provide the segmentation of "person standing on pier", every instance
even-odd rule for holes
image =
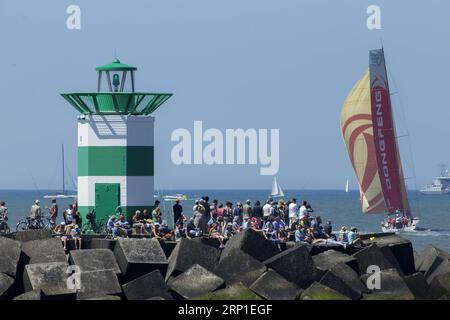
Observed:
[[[40,201],[38,200],[36,200],[34,204],[32,206],[30,212],[30,219],[31,217],[33,227],[36,227],[36,220],[41,218],[41,213]]]
[[[289,227],[292,227],[292,224],[296,222],[298,218],[299,211],[299,207],[298,207],[296,198],[293,198],[290,203],[289,206]]]
[[[249,200],[247,200],[245,205],[243,207],[243,218],[248,220],[249,219],[253,217],[253,208],[251,206],[251,201]]]
[[[268,220],[270,216],[271,212],[271,200],[269,199],[268,201],[267,199],[262,209],[263,211],[263,218],[264,224],[267,223]]]
[[[3,201],[1,201],[0,204],[0,220],[2,220],[7,221],[8,219],[8,210],[6,206],[6,203]]]
[[[256,220],[257,229],[258,228],[260,228],[262,223],[263,215],[263,209],[260,204],[260,202],[261,201],[257,200],[252,210],[253,212],[253,218],[257,219]]]
[[[181,222],[185,220],[185,217],[183,213],[183,207],[181,206],[180,201],[181,200],[177,199],[176,198],[175,203],[173,206],[174,222],[174,226],[176,226],[180,221],[181,218]]]
[[[58,206],[56,200],[57,199],[52,199],[52,203],[50,208],[49,211],[49,217],[52,222],[53,225],[56,225],[56,221],[58,214]]]

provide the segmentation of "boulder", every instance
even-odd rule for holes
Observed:
[[[450,260],[446,259],[445,259],[441,261],[441,262],[431,273],[429,272],[426,274],[425,275],[426,278],[428,283],[431,283],[435,277],[445,274],[450,273]]]
[[[0,273],[0,300],[5,300],[9,299],[13,296],[14,292],[14,279],[8,275],[3,273]]]
[[[350,267],[357,272],[359,272],[358,266],[357,259],[353,257],[340,252],[335,250],[329,250],[324,252],[317,255],[313,256],[313,260],[316,268],[324,272],[328,271],[330,269],[335,265],[341,262],[345,263]]]
[[[116,272],[112,268],[107,270],[82,271],[80,275],[80,279],[81,287],[77,294],[77,300],[84,300],[89,299],[95,297],[101,297],[107,295],[118,295],[122,293],[121,287],[117,278]]]
[[[166,272],[168,261],[157,239],[144,239],[119,238],[114,249],[114,254],[118,264],[126,280],[127,281],[135,279],[152,271],[159,270],[164,274]]]
[[[418,272],[411,275],[403,277],[403,279],[411,292],[414,296],[416,300],[423,300],[436,299],[443,295],[440,292],[438,293],[431,289],[422,272]]]
[[[76,288],[71,289],[68,285],[68,278],[70,275],[68,271],[68,264],[59,262],[49,262],[51,263],[30,264],[26,265],[23,277],[25,291],[30,291],[40,289],[46,298],[55,299],[63,298],[64,299],[75,299]]]
[[[380,289],[372,289],[369,295],[364,295],[364,299],[369,300],[414,300],[415,298],[413,294],[410,290],[406,283],[400,275],[396,269],[389,269],[385,270],[380,270]],[[362,280],[366,283],[368,279],[369,275],[362,276]]]
[[[113,270],[117,274],[121,274],[121,271],[117,263],[112,251],[108,249],[90,249],[86,250],[76,250],[70,252],[70,264],[79,266],[82,272],[94,271],[101,270]]]
[[[192,300],[223,300],[227,301],[234,300],[262,300],[262,298],[241,283],[235,283],[223,289],[212,292],[200,297],[195,298]]]
[[[261,262],[266,260],[274,256],[280,252],[280,251],[270,240],[266,239],[262,233],[251,229],[247,229],[239,233],[230,238],[222,252],[220,259],[225,259],[230,253],[234,249],[238,249],[250,255],[257,260]]]
[[[358,274],[350,267],[346,264],[341,262],[332,267],[323,277],[320,281],[321,284],[327,286],[332,289],[354,300],[360,299],[363,293],[367,291],[367,289],[361,281]]]
[[[0,237],[0,273],[3,273],[15,278],[18,270],[18,266],[21,253],[21,243],[17,241],[4,237]]]
[[[264,264],[269,268],[274,270],[288,281],[292,282],[299,288],[304,289],[310,286],[315,281],[319,280],[320,274],[316,267],[312,258],[306,246],[296,246],[292,248],[282,252],[265,261]]]
[[[200,242],[185,238],[182,238],[177,244],[175,248],[172,252],[169,258],[169,262],[166,275],[166,280],[168,280],[170,276],[176,276],[188,270],[193,264],[198,264],[213,273],[220,256],[220,250],[208,245],[203,244]]]
[[[310,287],[303,291],[300,297],[301,300],[350,300],[350,298],[338,292],[337,291],[315,281]]]
[[[20,295],[16,296],[13,300],[41,300],[42,296],[40,288],[35,290],[26,292]]]
[[[440,265],[443,262],[450,259],[450,255],[444,251],[429,244],[422,252],[418,257],[416,261],[417,267],[417,271],[423,272],[426,278],[428,278]]]
[[[118,240],[110,239],[96,238],[92,238],[91,241],[91,249],[108,249],[112,251],[114,251],[115,245],[117,241]]]
[[[450,297],[450,273],[446,273],[435,276],[430,285],[430,291],[434,293],[433,298],[445,296]]]
[[[24,242],[38,240],[48,239],[52,238],[52,231],[47,229],[29,229],[31,230],[18,231],[15,235],[15,237],[14,237],[16,241]]]
[[[234,283],[241,282],[248,287],[262,275],[266,270],[266,266],[251,256],[238,249],[232,249],[223,260],[222,258],[214,270],[214,273],[223,279],[224,279],[228,286]]]
[[[23,258],[24,264],[37,264],[55,262],[59,262],[68,264],[61,240],[57,238],[49,238],[51,239],[46,239],[27,241],[22,244],[22,248]]]
[[[171,300],[172,298],[169,292],[169,288],[165,282],[159,270],[155,270],[151,272],[122,285],[123,292],[127,300],[144,300],[155,297],[160,297]]]
[[[186,299],[190,299],[196,297],[204,295],[217,289],[223,286],[225,283],[224,279],[221,278],[196,263],[185,272],[175,278],[168,282],[170,289],[174,291]]]
[[[375,240],[375,242],[377,245],[385,255],[389,261],[392,256],[395,260],[391,260],[391,264],[395,266],[397,270],[400,266],[399,274],[410,275],[416,272],[414,257],[414,253],[412,245],[410,241],[397,235],[389,235],[391,236],[382,237]]]
[[[297,298],[299,292],[295,285],[285,279],[274,270],[269,270],[261,275],[250,287],[250,289],[265,299],[270,300],[293,300]]]
[[[359,274],[363,275],[367,273],[368,267],[373,265],[377,266],[382,270],[390,269],[397,267],[392,263],[392,259],[388,260],[385,255],[381,250],[376,244],[371,244],[373,245],[368,246],[354,254],[353,253],[353,257],[357,259],[359,270]],[[400,267],[397,265],[398,269]]]

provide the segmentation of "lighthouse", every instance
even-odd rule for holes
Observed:
[[[154,191],[154,118],[150,115],[173,95],[169,93],[157,93],[135,92],[135,77],[136,67],[122,63],[116,58],[112,63],[97,67],[98,79],[97,92],[81,93],[65,93],[61,94],[80,114],[78,118],[77,184],[78,190],[78,208],[83,218],[95,209],[95,219],[104,221],[120,207],[124,215],[130,220],[136,210],[150,209],[153,205]]]

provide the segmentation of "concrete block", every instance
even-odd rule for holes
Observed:
[[[127,300],[144,300],[155,297],[162,297],[171,301],[172,297],[169,292],[169,288],[165,282],[159,270],[154,270],[154,271],[133,280],[121,286],[123,290],[125,296]]]
[[[70,264],[79,266],[82,272],[102,270],[113,270],[117,274],[121,274],[121,271],[117,263],[114,255],[112,251],[108,249],[90,249],[86,250],[76,250],[70,252]]]
[[[118,264],[126,281],[130,281],[155,270],[160,270],[163,275],[166,271],[168,263],[167,259],[157,239],[141,239],[119,238],[114,250],[114,254]]]
[[[186,299],[189,299],[204,295],[217,289],[221,287],[225,284],[225,280],[197,264],[192,266],[185,272],[168,282],[170,289],[174,291]]]
[[[21,243],[17,241],[4,237],[0,237],[0,273],[4,273],[10,276],[15,278],[18,270],[18,266],[21,253]]]
[[[341,262],[346,264],[350,267],[357,272],[359,272],[358,263],[356,258],[335,250],[329,250],[312,257],[316,267],[323,272],[329,271],[332,267]]]
[[[310,286],[315,281],[319,280],[321,274],[317,269],[311,256],[308,250],[305,246],[297,246],[282,252],[265,261],[264,264],[269,268],[274,270],[288,281],[292,282],[299,288],[304,289]]]
[[[7,300],[11,298],[14,294],[14,279],[11,277],[3,273],[0,273],[0,300]]]
[[[265,238],[262,232],[257,232],[252,229],[248,229],[233,236],[226,244],[223,250],[220,258],[221,260],[227,257],[230,252],[234,249],[238,249],[248,254],[257,260],[261,262],[266,260],[274,256],[281,251],[269,240]]]
[[[189,239],[184,238],[179,241],[169,257],[169,263],[165,279],[168,280],[170,276],[176,276],[188,270],[192,265],[197,264],[212,272],[213,272],[218,262],[220,255],[220,250],[208,245]]]
[[[348,297],[353,300],[357,300],[361,298],[362,294],[367,291],[368,291],[364,284],[361,281],[358,274],[351,268],[346,264],[341,262],[331,268],[323,277],[320,281],[321,284],[326,286]]]
[[[222,258],[214,270],[215,274],[224,279],[227,285],[239,282],[243,283],[244,285],[248,287],[262,275],[267,270],[265,265],[239,249],[231,250],[223,260]]]
[[[24,242],[23,241],[22,246],[23,260],[24,264],[35,264],[55,262],[67,263],[67,259],[65,254],[61,240],[57,238],[51,238],[47,239],[35,240]]]
[[[265,299],[270,300],[293,300],[297,298],[299,292],[295,285],[285,279],[274,270],[269,270],[261,275],[249,288]]]
[[[338,292],[337,291],[315,281],[310,287],[303,291],[300,297],[301,300],[351,300],[350,298]]]

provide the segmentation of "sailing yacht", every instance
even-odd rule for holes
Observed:
[[[347,179],[345,188],[345,192],[348,193],[349,191],[349,180]]]
[[[408,199],[401,161],[391,103],[388,80],[383,49],[370,51],[369,69],[352,89],[345,102],[341,114],[341,127],[344,141],[360,187],[362,212],[367,214],[382,213],[388,214],[388,218],[382,222],[382,232],[401,231],[414,231],[419,222],[419,218],[413,218]]]
[[[283,190],[282,190],[280,185],[277,183],[277,179],[275,175],[273,180],[272,187],[272,191],[270,197],[273,198],[283,198],[284,196]]]
[[[64,149],[64,145],[62,145],[62,192],[57,194],[51,195],[45,195],[44,198],[49,199],[60,199],[75,198],[78,196],[76,195],[71,195],[67,194],[65,187],[65,168]]]

